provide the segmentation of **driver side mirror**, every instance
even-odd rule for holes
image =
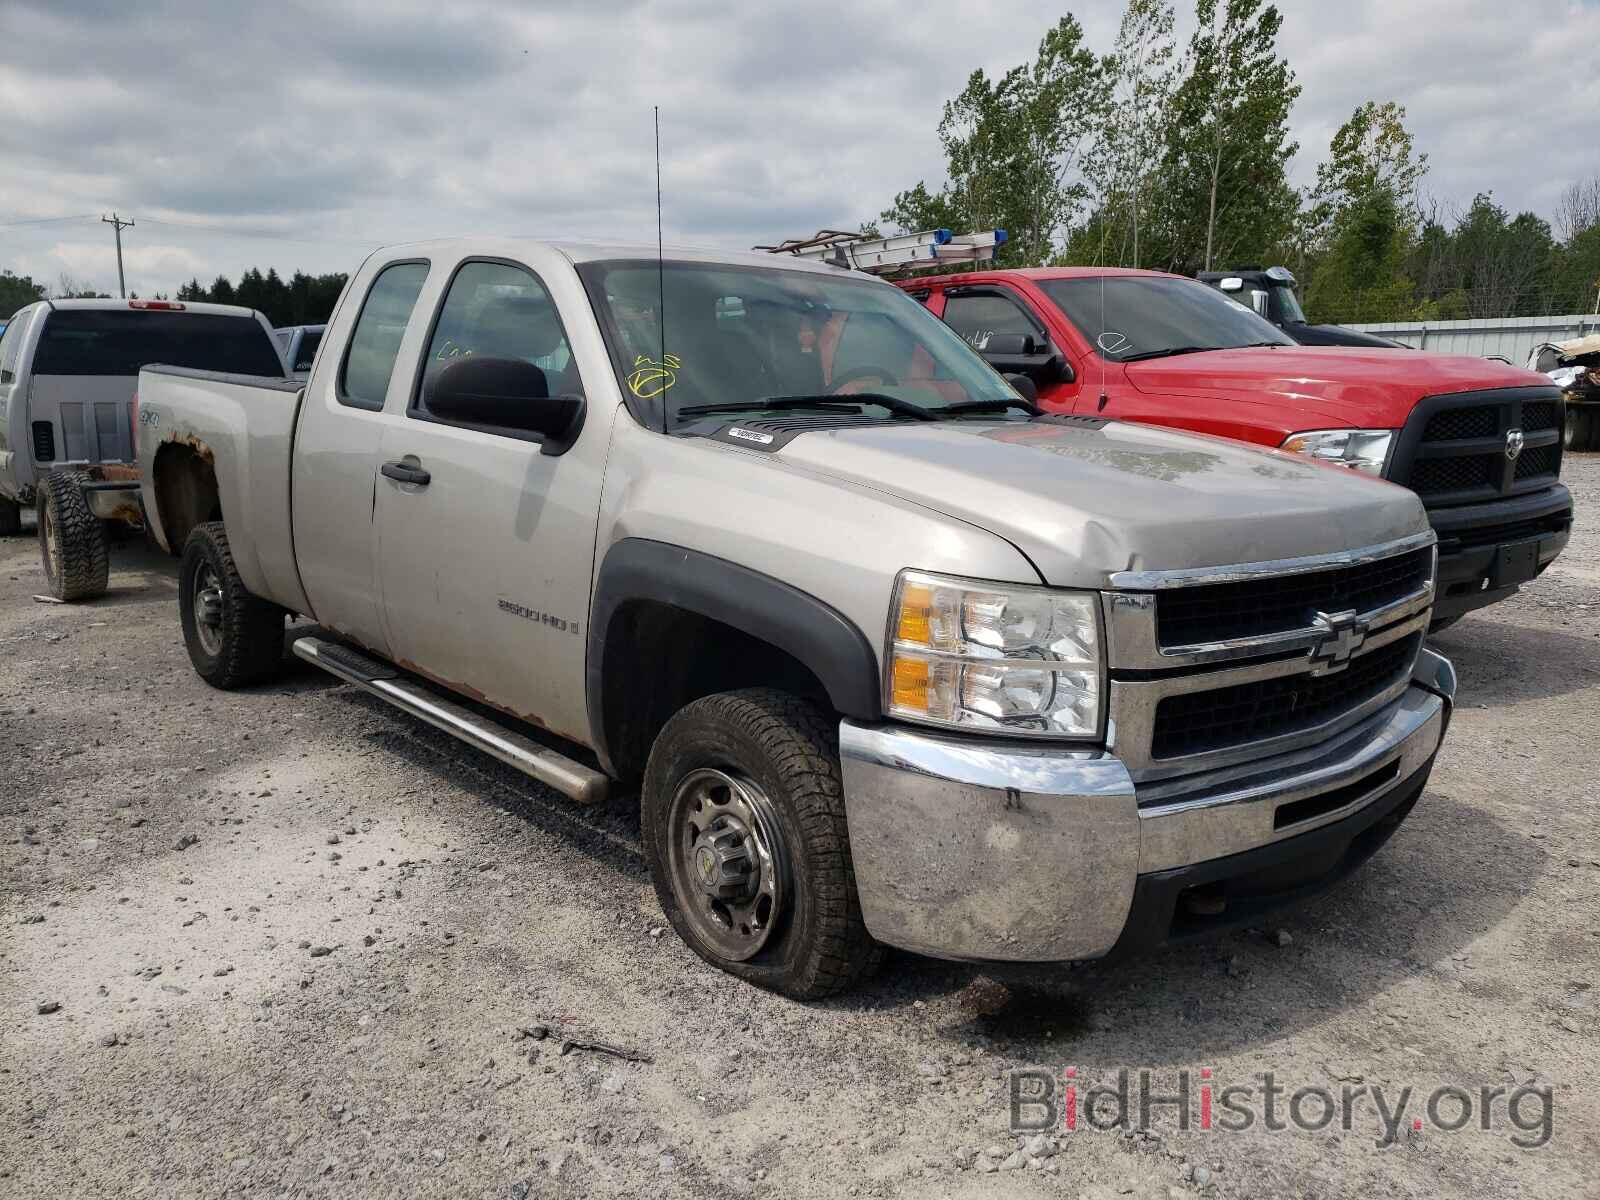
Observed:
[[[423,398],[427,414],[441,420],[483,428],[489,432],[540,442],[543,455],[559,455],[571,447],[581,430],[587,405],[583,396],[549,396],[546,372],[524,360],[473,355],[456,359],[440,371],[428,385]]]
[[[1027,334],[990,334],[978,353],[1003,375],[1013,374],[1024,375],[1036,383],[1046,385],[1058,381],[1070,383],[1075,379],[1075,373],[1063,355],[1044,341]]]

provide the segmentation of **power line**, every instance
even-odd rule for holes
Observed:
[[[379,244],[378,240],[331,238],[306,238],[266,231],[253,230],[203,223],[147,218],[145,223],[152,225],[212,232],[231,236],[283,241],[306,244],[337,244],[371,246]]]
[[[92,213],[67,216],[10,220],[0,224],[0,229],[20,228],[19,227],[92,220],[99,214]]]

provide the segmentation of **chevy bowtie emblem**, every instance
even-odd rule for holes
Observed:
[[[1525,441],[1524,434],[1521,429],[1511,429],[1506,433],[1505,454],[1508,460],[1515,460],[1523,450]]]
[[[1355,610],[1331,614],[1319,611],[1312,620],[1321,637],[1310,648],[1311,675],[1318,676],[1339,672],[1347,667],[1352,656],[1364,643],[1367,632],[1367,625],[1359,620]]]

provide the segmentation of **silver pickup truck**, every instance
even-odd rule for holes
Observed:
[[[664,913],[689,946],[718,968],[800,998],[839,991],[871,970],[884,943],[953,959],[1062,962],[1140,949],[1232,926],[1339,880],[1383,844],[1420,796],[1452,710],[1453,669],[1422,645],[1433,597],[1434,535],[1410,491],[1291,456],[1145,426],[1040,414],[950,330],[894,286],[835,267],[766,256],[472,238],[407,245],[374,254],[347,286],[305,385],[153,367],[140,374],[142,493],[155,538],[182,558],[179,615],[195,669],[219,688],[266,679],[282,666],[285,615],[299,613],[326,631],[294,642],[294,653],[585,803],[637,787],[644,850]]]

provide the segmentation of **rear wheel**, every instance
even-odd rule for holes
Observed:
[[[285,609],[250,593],[237,572],[222,522],[207,522],[191,531],[183,552],[179,576],[180,619],[187,648],[196,672],[215,688],[230,689],[266,680],[276,674],[282,666]]]
[[[47,475],[39,485],[36,510],[39,542],[49,594],[64,602],[89,599],[104,594],[109,582],[109,557],[105,527],[89,508],[83,492],[81,477],[73,473],[60,472]]]
[[[862,922],[850,856],[833,721],[814,704],[775,690],[753,689],[709,696],[689,704],[668,721],[655,741],[647,766],[642,797],[642,834],[657,896],[676,932],[706,961],[745,980],[799,999],[820,998],[852,987],[876,968],[882,954]]]
[[[0,536],[13,536],[21,533],[21,507],[16,501],[0,496]]]

